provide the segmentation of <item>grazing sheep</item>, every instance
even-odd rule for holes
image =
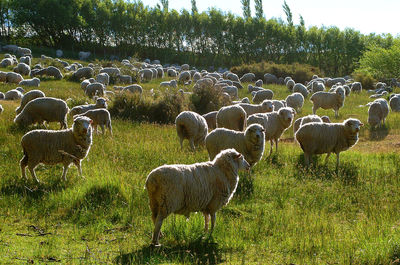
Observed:
[[[293,88],[293,93],[296,93],[297,92],[302,94],[304,98],[308,98],[307,97],[309,93],[307,89],[304,85],[300,83],[296,83]]]
[[[361,92],[362,90],[362,84],[359,82],[355,82],[353,83],[352,83],[351,87],[351,91],[354,92]]]
[[[17,100],[22,98],[23,94],[21,93],[22,92],[16,89],[14,89],[12,90],[7,91],[4,95],[4,99],[7,100]]]
[[[368,122],[371,126],[373,128],[377,126],[380,127],[385,124],[385,120],[389,112],[389,107],[388,102],[384,99],[375,99],[369,107],[368,114]]]
[[[400,112],[400,96],[399,94],[395,94],[397,95],[391,97],[389,102],[391,110],[395,112]]]
[[[92,124],[91,124],[96,134],[98,133],[98,129],[97,126],[99,125],[101,128],[103,136],[105,132],[105,127],[107,127],[112,137],[112,130],[111,119],[109,111],[105,108],[94,108],[96,109],[91,109],[81,114],[74,116],[74,120],[77,117],[84,116],[89,118],[92,120]]]
[[[72,77],[78,80],[79,80],[83,78],[88,79],[94,76],[94,72],[93,68],[89,67],[82,67],[75,71],[72,75]]]
[[[255,83],[255,86],[258,87],[262,87],[263,85],[263,80],[262,79],[258,79]]]
[[[13,72],[7,72],[6,75],[6,82],[8,83],[12,83],[19,84],[23,79],[23,78],[20,74]]]
[[[317,115],[309,115],[296,119],[294,123],[293,124],[293,135],[295,135],[295,134],[302,125],[312,122],[324,122],[321,117],[320,117]]]
[[[19,47],[18,46],[17,51],[16,53],[20,55],[27,55],[32,54],[31,50],[28,48]]]
[[[150,70],[152,69],[143,69],[138,72],[139,78],[141,82],[147,81],[151,81],[153,78],[153,71]]]
[[[20,62],[13,70],[13,71],[22,75],[30,75],[31,70],[29,65]]]
[[[39,97],[28,102],[22,110],[16,117],[14,120],[15,123],[22,126],[28,126],[35,123],[39,123],[40,124],[45,121],[48,122],[59,122],[62,128],[60,129],[67,128],[67,114],[69,109],[65,101],[56,98],[48,97]]]
[[[199,211],[203,213],[205,220],[205,231],[208,232],[208,224],[211,216],[211,233],[214,228],[216,220],[216,212],[223,206],[227,205],[235,192],[239,180],[238,173],[239,170],[249,169],[249,165],[242,155],[233,149],[227,149],[222,151],[211,161],[189,165],[164,165],[153,170],[147,177],[145,186],[148,193],[150,207],[152,214],[152,220],[155,227],[152,240],[152,245],[159,246],[159,236],[163,220],[168,217],[171,213],[181,214],[188,218],[191,212]]]
[[[343,78],[330,78],[326,81],[326,85],[329,87],[331,87],[336,84],[339,83],[342,85],[346,84],[346,80]]]
[[[240,79],[240,82],[252,82],[255,78],[256,77],[254,73],[248,73],[244,74]]]
[[[211,131],[217,128],[216,122],[216,118],[218,111],[214,111],[207,113],[203,115],[202,115],[205,119],[207,123],[208,129]]]
[[[206,119],[202,116],[194,112],[190,111],[182,111],[176,118],[175,123],[177,132],[180,142],[181,150],[183,147],[183,140],[188,138],[192,151],[195,151],[195,146],[204,145],[204,141],[206,136],[208,132],[208,127]]]
[[[250,166],[254,166],[262,157],[264,151],[265,143],[265,138],[264,129],[261,125],[257,124],[253,124],[250,126],[248,126],[245,132],[240,132],[223,128],[218,128],[214,130],[208,134],[205,141],[210,160],[214,159],[217,154],[224,149],[233,148],[242,154]]]
[[[101,73],[99,73],[96,77],[96,81],[104,85],[105,86],[107,86],[108,85],[110,80],[110,76],[105,72]]]
[[[95,96],[104,96],[105,92],[105,87],[102,83],[94,82],[96,83],[92,83],[86,86],[85,90],[85,94],[89,97],[91,98]]]
[[[336,168],[339,169],[339,158],[340,152],[347,150],[356,144],[358,140],[358,133],[362,124],[358,119],[348,119],[340,123],[309,123],[300,127],[295,136],[296,139],[299,143],[304,153],[305,164],[308,166],[310,162],[310,159],[313,154],[322,154],[327,153],[326,162],[331,152],[335,153],[337,157]]]
[[[84,113],[90,110],[103,108],[106,109],[107,109],[107,101],[105,98],[99,97],[100,98],[96,98],[96,103],[94,104],[81,105],[73,107],[70,111],[69,115],[73,116]]]
[[[278,83],[278,79],[275,75],[268,73],[264,74],[265,85],[266,84],[274,84]]]
[[[186,82],[190,80],[191,80],[191,76],[189,71],[184,71],[180,73],[178,79],[178,83],[182,83],[181,84]]]
[[[170,87],[177,88],[177,82],[174,78],[173,80],[161,82],[159,86],[160,87]]]
[[[55,79],[59,79],[59,80],[63,78],[63,76],[60,70],[57,68],[53,66],[49,66],[49,67],[43,69],[35,73],[34,76],[42,76],[44,75],[54,77]]]
[[[321,91],[324,91],[325,89],[325,85],[322,83],[324,82],[314,81],[311,86],[313,88],[311,89],[313,94],[314,93]]]
[[[331,123],[331,121],[329,117],[327,116],[321,116],[322,121],[325,123]]]
[[[327,109],[332,109],[335,111],[335,115],[336,119],[338,117],[338,113],[340,108],[343,107],[345,99],[345,92],[343,88],[344,87],[338,87],[335,92],[325,92],[321,91],[316,93],[311,96],[310,100],[313,104],[313,114],[315,114],[318,109],[318,108]]]
[[[242,131],[246,128],[246,125],[247,115],[245,111],[241,106],[237,105],[232,105],[230,106],[226,106],[221,108],[218,112],[216,117],[217,123],[217,128],[221,128],[221,127],[233,130]]]
[[[238,99],[238,88],[235,86],[226,86],[222,88],[222,91],[226,93],[230,96],[230,98],[237,99]]]
[[[288,76],[284,78],[284,84],[286,85],[289,80],[292,80],[292,77]]]
[[[16,114],[18,114],[22,111],[26,104],[34,99],[42,97],[45,97],[45,95],[42,91],[38,90],[32,90],[28,92],[22,97],[20,106],[16,109]]]
[[[253,86],[249,84],[248,87],[248,92],[251,93],[264,90],[262,87]]]
[[[129,75],[119,75],[118,78],[120,83],[125,84],[132,84],[132,77]]]
[[[274,92],[272,90],[268,89],[263,89],[258,91],[252,92],[253,97],[252,100],[255,104],[258,104],[264,101],[265,100],[271,100],[273,98],[274,94]]]
[[[210,88],[214,86],[213,82],[211,78],[202,78],[198,80],[195,84],[193,88],[194,92],[196,92],[196,90],[200,90],[206,88]]]
[[[121,73],[119,68],[113,67],[106,67],[102,69],[101,69],[99,73],[100,74],[105,73],[109,75],[110,76],[108,77],[113,76],[115,77],[120,75]]]
[[[236,74],[232,73],[228,73],[226,77],[228,80],[235,81],[239,82],[240,80],[239,78]]]
[[[292,108],[288,107],[284,107],[277,111],[272,112],[268,113],[260,113],[251,115],[247,120],[248,126],[251,124],[260,124],[265,130],[265,140],[270,142],[270,150],[269,155],[273,154],[272,153],[273,147],[273,142],[275,142],[276,148],[276,152],[278,152],[278,143],[279,139],[282,135],[291,125],[293,120],[296,113]]]
[[[240,100],[236,101],[232,101],[232,104],[246,103],[250,104],[250,99],[249,101],[248,97],[245,97]]]
[[[4,68],[9,67],[7,66],[11,66],[15,63],[14,62],[12,58],[5,58],[0,62],[0,66]]]
[[[245,111],[248,117],[249,116],[253,114],[258,113],[272,112],[274,109],[272,101],[268,100],[264,100],[262,103],[258,104],[239,103],[238,105],[242,107]]]
[[[286,102],[283,100],[272,100],[273,105],[274,107],[274,111],[277,111],[282,108],[286,107]]]
[[[190,68],[188,64],[184,64],[182,65],[181,66],[181,70],[184,71],[188,71]]]
[[[293,89],[295,85],[295,81],[291,79],[289,79],[286,83],[286,87],[287,87],[289,91],[293,91]]]
[[[79,117],[74,120],[72,128],[58,131],[54,130],[34,130],[29,132],[22,137],[21,144],[24,155],[20,162],[21,173],[23,178],[26,178],[26,168],[27,166],[33,178],[38,182],[40,182],[35,173],[36,166],[40,163],[51,165],[62,163],[64,167],[63,169],[62,178],[66,181],[66,175],[70,164],[73,162],[78,169],[80,176],[82,176],[81,165],[81,160],[87,156],[92,142],[92,131],[90,127],[91,120],[86,117]]]
[[[196,82],[201,79],[201,74],[199,72],[195,72],[193,75],[193,82]]]
[[[169,68],[167,71],[167,75],[170,77],[175,77],[175,79],[178,75],[177,71],[175,69]]]
[[[297,92],[287,96],[285,101],[286,101],[287,108],[288,107],[290,107],[296,110],[296,112],[300,112],[303,106],[304,102],[304,98],[302,94]]]
[[[35,77],[36,78],[31,79],[27,79],[20,81],[18,85],[22,86],[39,87],[40,85],[40,79]]]
[[[122,91],[125,92],[127,91],[131,93],[137,93],[142,94],[143,92],[143,88],[138,84],[133,84],[122,88]]]

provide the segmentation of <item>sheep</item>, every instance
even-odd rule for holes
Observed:
[[[23,55],[28,54],[32,54],[31,50],[28,48],[18,47],[17,50],[17,54]]]
[[[49,67],[43,69],[35,73],[34,76],[38,76],[36,75],[42,76],[44,75],[54,77],[54,78],[59,80],[63,78],[63,76],[60,70],[57,68],[53,66],[49,66]]]
[[[265,85],[266,84],[274,84],[278,83],[278,78],[273,74],[268,73],[264,74]]]
[[[223,206],[227,205],[235,192],[239,179],[238,170],[249,170],[249,164],[240,153],[233,149],[228,149],[222,151],[211,161],[189,165],[164,165],[151,171],[147,177],[145,186],[148,193],[150,207],[152,214],[152,220],[155,227],[153,232],[152,243],[155,246],[159,246],[159,236],[163,220],[168,217],[171,213],[181,214],[188,218],[191,212],[200,211],[203,213],[205,221],[205,231],[208,232],[208,224],[211,216],[211,232],[213,231],[216,220],[216,212]]]
[[[254,73],[248,73],[244,74],[240,79],[240,82],[252,82],[255,78],[256,77]]]
[[[308,98],[307,97],[309,93],[307,89],[304,85],[300,83],[296,83],[293,88],[293,91],[291,92],[295,93],[297,92],[302,94],[304,98]]]
[[[30,75],[31,70],[29,65],[20,62],[13,70],[13,71],[22,75]]]
[[[139,78],[141,82],[147,81],[151,81],[153,78],[153,72],[149,69],[143,69],[138,72]]]
[[[216,118],[218,111],[213,111],[202,115],[205,119],[207,123],[208,129],[211,131],[217,128],[216,123]]]
[[[14,90],[17,90],[21,92],[22,94],[26,92],[25,91],[22,87],[18,87]]]
[[[4,110],[1,104],[0,105],[0,115]]]
[[[246,125],[247,115],[245,111],[241,106],[237,105],[232,105],[230,106],[226,106],[221,108],[218,112],[216,117],[217,123],[217,128],[223,127],[229,129],[240,131],[243,131],[246,127]]]
[[[167,75],[170,77],[175,77],[175,79],[178,75],[176,70],[171,68],[170,67],[167,71]]]
[[[330,87],[338,83],[341,83],[339,84],[343,85],[347,82],[346,81],[344,78],[340,78],[341,77],[337,78],[329,78],[326,82],[326,84],[329,88]]]
[[[99,73],[96,77],[96,81],[100,83],[101,83],[106,86],[108,85],[110,80],[110,76],[105,72],[101,73]]]
[[[239,78],[236,74],[232,73],[228,73],[226,77],[228,80],[235,81],[239,82],[240,80]]]
[[[82,81],[81,84],[81,89],[85,90],[87,86],[91,83],[89,79],[86,79]]]
[[[129,75],[119,75],[118,78],[120,83],[125,84],[132,84],[132,77]]]
[[[248,85],[248,92],[250,93],[265,90],[261,87],[253,86],[249,84]]]
[[[90,110],[103,108],[106,109],[107,109],[107,101],[105,98],[99,97],[100,98],[96,98],[96,103],[94,104],[81,105],[73,107],[70,111],[69,113],[72,117],[73,116],[84,113]]]
[[[198,72],[197,72],[193,74],[193,79],[192,77],[193,81],[193,82],[197,82],[200,78],[201,80],[201,74]]]
[[[295,134],[302,125],[312,122],[324,122],[321,117],[320,117],[317,115],[309,115],[296,119],[294,123],[293,124],[293,135],[295,135]]]
[[[284,84],[286,85],[289,80],[292,80],[292,77],[288,76],[287,75],[284,79]]]
[[[61,129],[67,128],[67,114],[69,109],[65,101],[56,98],[48,97],[39,97],[28,102],[22,110],[16,117],[14,120],[15,123],[21,126],[28,126],[35,123],[50,122],[59,122],[61,126]]]
[[[182,83],[181,84],[186,82],[190,80],[191,80],[191,76],[189,71],[184,71],[180,73],[178,77],[178,83]]]
[[[27,79],[20,81],[18,85],[22,86],[39,87],[40,85],[40,79],[35,77],[36,78],[31,79]]]
[[[86,60],[90,57],[91,53],[90,51],[88,52],[81,51],[78,53],[79,59],[79,60],[84,61],[82,60]]]
[[[164,78],[164,72],[162,67],[158,67],[156,68],[157,74],[157,78]]]
[[[7,66],[12,66],[14,63],[13,59],[9,58],[5,58],[0,62],[0,66],[4,68],[9,67]]]
[[[400,95],[396,94],[398,95],[396,95],[392,97],[391,97],[389,102],[391,110],[396,112],[400,112]]]
[[[182,65],[181,66],[181,70],[184,71],[188,71],[190,68],[188,64],[184,64]]]
[[[198,91],[205,88],[210,88],[214,86],[213,82],[211,78],[201,78],[203,79],[199,79],[195,84],[193,88],[194,92]]]
[[[249,101],[248,97],[245,97],[240,100],[238,101],[232,101],[232,104],[246,103],[250,104],[250,99]]]
[[[19,90],[15,89],[7,91],[4,95],[4,99],[7,100],[16,100],[21,99],[23,95]]]
[[[77,69],[72,75],[72,77],[78,80],[79,80],[83,78],[89,79],[89,78],[93,77],[94,73],[94,72],[93,68],[89,67],[84,67]]]
[[[2,92],[0,92],[0,99],[4,99],[5,98],[5,94]]]
[[[291,125],[293,120],[296,113],[295,110],[289,107],[283,107],[279,111],[275,111],[268,113],[262,113],[254,114],[248,117],[247,121],[248,125],[257,123],[263,126],[265,130],[265,140],[270,140],[270,150],[269,155],[271,155],[273,150],[273,142],[275,142],[276,148],[276,152],[278,152],[278,143],[279,139],[283,134]]]
[[[286,82],[286,87],[287,87],[289,91],[293,91],[293,89],[295,85],[295,84],[294,80],[290,79]]]
[[[362,84],[359,82],[355,82],[351,84],[351,91],[356,92],[361,92],[362,90]]]
[[[195,146],[204,145],[204,141],[208,131],[208,127],[206,119],[202,116],[194,112],[190,111],[183,111],[176,117],[175,121],[176,129],[180,142],[181,150],[183,147],[183,140],[188,138],[192,151],[195,151]]]
[[[59,49],[57,50],[56,51],[56,57],[62,57],[63,55],[63,51]]]
[[[6,82],[6,77],[7,73],[5,72],[0,71],[0,81],[2,82]]]
[[[254,103],[258,104],[265,100],[271,100],[273,98],[274,94],[274,92],[272,90],[268,89],[263,89],[258,91],[252,92],[253,97],[252,100]]]
[[[173,80],[161,82],[159,86],[160,87],[170,87],[177,88],[177,82],[174,78]]]
[[[127,91],[133,93],[139,93],[141,95],[143,92],[143,87],[138,84],[133,84],[122,88],[122,91],[125,92]]]
[[[32,90],[28,92],[22,97],[20,106],[15,110],[17,115],[18,114],[21,113],[21,112],[27,103],[34,99],[42,97],[45,97],[45,95],[42,91],[38,90]]]
[[[388,102],[384,99],[375,99],[369,107],[368,112],[368,122],[372,128],[376,127],[376,126],[380,127],[385,124],[385,120],[389,112],[389,107]]]
[[[311,91],[312,89],[312,93],[317,93],[315,92],[323,91],[325,90],[325,86],[322,82],[314,81],[311,86],[312,87]]]
[[[85,90],[85,94],[89,97],[91,98],[94,96],[104,96],[105,92],[105,87],[103,84],[96,82],[94,83],[92,83],[86,86]]]
[[[255,86],[258,87],[262,87],[263,85],[263,80],[262,79],[258,79],[255,83]]]
[[[257,162],[261,160],[264,151],[265,143],[265,138],[264,129],[261,125],[257,124],[253,124],[248,126],[245,132],[239,132],[234,130],[230,130],[225,128],[218,128],[209,133],[206,138],[205,142],[206,146],[209,156],[210,160],[214,159],[217,154],[224,149],[233,148],[240,152],[248,162],[250,166],[254,166]]]
[[[26,178],[26,168],[27,166],[33,178],[38,182],[40,182],[35,173],[36,166],[40,163],[50,165],[62,163],[64,167],[63,168],[62,178],[65,180],[69,165],[73,162],[78,169],[79,175],[82,176],[81,166],[81,162],[87,155],[90,149],[92,142],[92,132],[90,125],[92,121],[86,117],[79,117],[74,120],[72,128],[58,131],[54,130],[33,130],[25,134],[21,140],[21,144],[24,155],[20,162],[21,173],[23,178]]]
[[[109,131],[111,136],[113,135],[112,130],[111,119],[109,111],[105,108],[94,108],[96,109],[91,109],[81,114],[76,115],[75,114],[74,119],[76,119],[76,117],[84,116],[89,118],[92,120],[92,124],[91,124],[96,134],[98,133],[98,130],[97,126],[99,125],[101,128],[103,136],[105,132],[105,127],[107,127]]]
[[[6,74],[6,82],[11,83],[19,84],[23,79],[23,78],[20,74],[13,72],[9,72],[7,73]]]
[[[336,165],[336,169],[339,170],[340,157],[340,152],[347,150],[356,144],[358,140],[358,134],[363,124],[357,119],[350,118],[340,123],[316,123],[312,122],[300,127],[295,136],[296,139],[299,143],[304,153],[305,164],[308,166],[310,162],[310,159],[313,154],[322,154],[327,153],[326,161],[331,153],[335,153],[337,158]]]
[[[325,123],[331,123],[331,121],[329,117],[327,116],[321,116],[322,121]]]
[[[304,102],[304,98],[302,94],[297,92],[287,96],[285,102],[286,100],[286,103],[287,107],[291,107],[297,111],[295,112],[300,112],[303,106]]]
[[[277,111],[282,108],[286,107],[286,102],[283,100],[272,100],[273,105],[274,107],[274,111]]]
[[[102,69],[101,69],[99,73],[100,74],[101,74],[105,73],[109,75],[110,76],[108,77],[113,76],[115,77],[120,75],[121,73],[119,68],[113,67],[106,67]]]
[[[238,99],[238,88],[234,86],[227,86],[222,88],[222,91],[228,94],[231,98]]]
[[[335,115],[336,119],[338,117],[338,113],[340,108],[343,107],[345,99],[345,92],[343,88],[344,87],[338,87],[335,92],[323,92],[323,91],[315,93],[311,96],[310,100],[313,104],[313,109],[312,107],[313,114],[315,114],[318,108],[327,109],[332,109],[335,111]]]
[[[255,104],[239,103],[238,105],[242,107],[245,111],[248,117],[249,116],[253,114],[258,113],[272,112],[274,109],[272,101],[268,100],[264,100],[263,102],[259,104]]]

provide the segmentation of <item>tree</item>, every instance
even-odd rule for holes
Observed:
[[[300,26],[305,27],[305,22],[301,14],[300,16],[299,14]]]
[[[292,13],[290,9],[290,8],[286,2],[285,0],[283,5],[282,5],[284,12],[286,15],[288,24],[290,25],[288,26],[293,26],[293,18]]]
[[[244,19],[246,20],[251,17],[250,2],[250,0],[241,0],[242,5],[243,15]]]
[[[198,13],[197,5],[196,4],[196,0],[191,0],[192,9],[191,7],[192,15],[193,15],[197,13]]]
[[[254,0],[255,4],[255,8],[256,18],[258,19],[262,19],[264,15],[263,13],[263,9],[262,0]]]
[[[168,12],[169,6],[169,1],[167,0],[160,0],[161,4],[163,8],[164,13],[165,12]]]

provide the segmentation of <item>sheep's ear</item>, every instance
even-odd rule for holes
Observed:
[[[237,159],[241,157],[243,155],[239,153],[234,155],[234,159]]]

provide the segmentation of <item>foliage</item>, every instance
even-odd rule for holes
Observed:
[[[231,68],[231,71],[237,74],[239,77],[246,73],[250,72],[255,74],[257,79],[264,79],[264,73],[270,73],[275,75],[278,77],[284,77],[289,76],[293,78],[297,82],[303,83],[312,79],[313,74],[320,75],[320,71],[317,67],[313,67],[313,66],[295,63],[293,64],[277,64],[270,62],[266,62],[264,61],[260,63],[250,64],[244,64],[237,66]]]
[[[203,88],[196,89],[190,98],[193,111],[197,112],[198,113],[203,114],[220,109],[223,105],[223,99],[221,95],[221,90],[219,94],[214,88],[210,87],[201,87]]]
[[[367,72],[371,74],[374,78],[380,80],[394,78],[400,78],[400,40],[395,40],[391,46],[386,48],[375,45],[370,46],[366,52],[362,56],[359,62],[359,66],[358,70],[363,72]]]
[[[352,75],[355,81],[361,82],[363,88],[366,89],[373,89],[374,87],[374,85],[377,81],[372,75],[371,73],[365,70],[356,70]]]
[[[241,0],[242,5],[243,17],[246,20],[250,18],[251,17],[250,0]]]
[[[264,18],[263,9],[262,0],[254,0],[255,8],[255,12],[256,18],[260,19]]]
[[[286,2],[285,0],[284,3],[282,6],[287,19],[288,24],[289,26],[293,26],[293,16],[291,10],[289,6]]]

